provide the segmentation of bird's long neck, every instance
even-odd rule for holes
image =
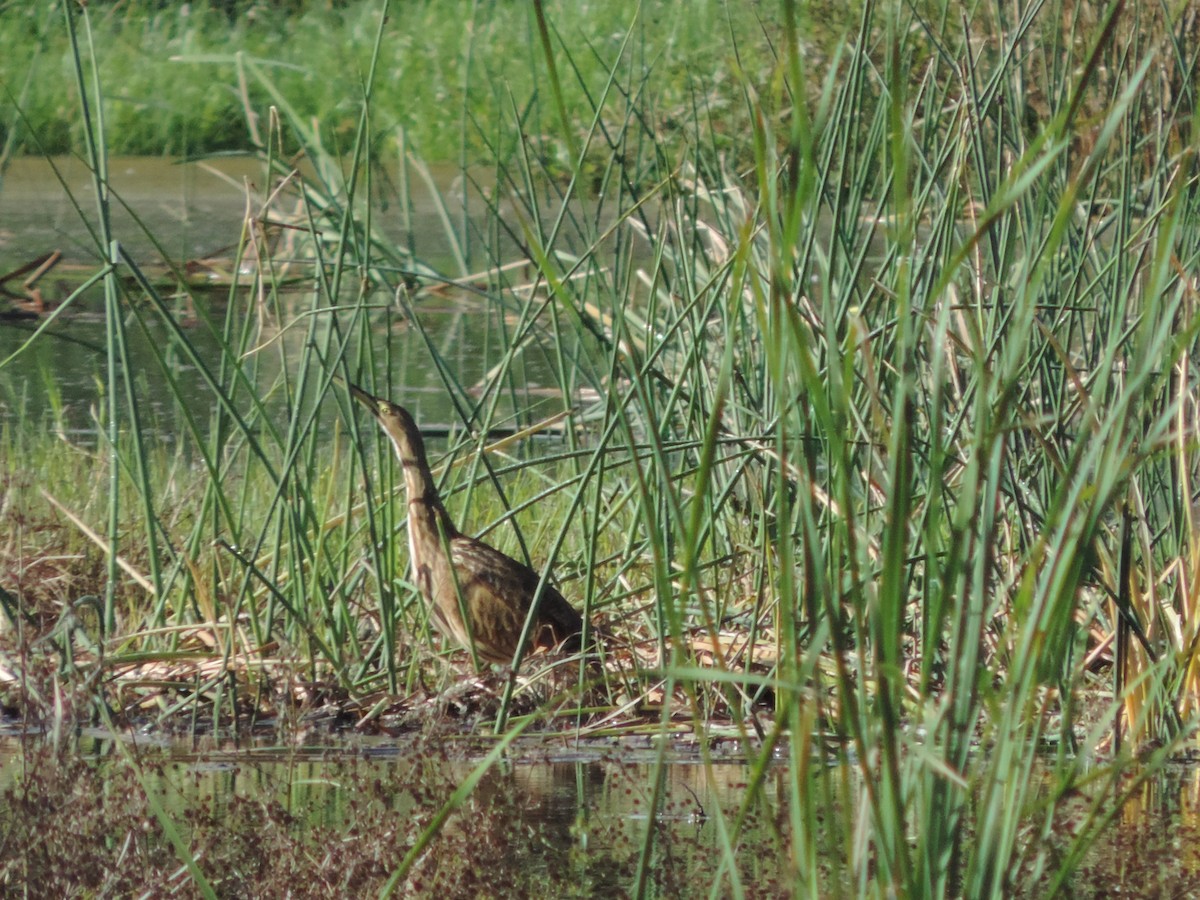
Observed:
[[[428,463],[423,440],[415,424],[408,425],[401,430],[389,429],[389,434],[402,465],[405,478],[410,515],[417,515],[437,532],[452,537],[457,532],[441,500]]]

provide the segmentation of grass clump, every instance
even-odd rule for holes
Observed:
[[[230,14],[222,3],[106,4],[92,9],[91,24],[110,126],[108,150],[115,155],[190,155],[253,148],[257,119],[275,91],[287,98],[301,121],[320,119],[331,148],[346,152],[357,127],[367,55],[376,33],[378,3],[366,0],[335,4],[248,4]],[[571,168],[564,154],[577,136],[561,134],[553,123],[542,87],[536,20],[529,5],[483,4],[462,0],[394,5],[377,62],[381,75],[373,87],[377,137],[400,131],[424,159],[437,162],[488,162],[493,142],[510,154],[533,150],[563,174]],[[723,111],[716,137],[732,126],[739,109],[731,65],[735,40],[743,70],[765,74],[771,63],[758,20],[726,15],[718,3],[659,5],[641,15],[629,0],[549,6],[557,40],[586,50],[571,61],[580,81],[567,85],[564,107],[575,121],[586,121],[590,93],[602,88],[607,67],[634,18],[661,87],[654,108],[660,140],[676,142],[697,90],[712,97]],[[82,122],[66,60],[71,55],[56,5],[1,4],[8,25],[0,39],[4,61],[0,80],[18,100],[22,115],[0,123],[0,141],[11,153],[60,154],[82,150]]]

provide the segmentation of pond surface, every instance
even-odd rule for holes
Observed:
[[[169,821],[219,896],[373,896],[393,874],[487,750],[478,741],[444,735],[400,739],[344,737],[329,746],[176,745],[125,740],[125,753],[103,737],[84,738],[77,748],[54,754],[42,740],[0,739],[0,885],[38,884],[34,896],[59,896],[84,889],[119,897],[178,890],[190,896],[194,888],[162,824]],[[746,897],[789,897],[798,883],[790,860],[789,773],[782,765],[772,765],[752,802],[746,802],[751,767],[727,757],[703,765],[695,752],[668,752],[658,808],[652,801],[656,752],[648,739],[576,746],[568,737],[529,739],[492,767],[448,818],[397,885],[396,896],[489,897],[630,896],[635,890],[639,860],[650,832],[646,897],[730,896],[729,861],[721,835],[741,812],[745,823],[731,857]],[[1200,768],[1169,767],[1133,794],[1099,843],[1087,854],[1063,897],[1186,897],[1200,889]],[[840,796],[846,785],[857,795],[856,776],[831,766],[813,768],[810,786],[846,809],[862,808]],[[853,887],[828,881],[839,867],[822,864],[814,879],[823,885],[821,896],[856,896]],[[830,820],[845,814],[829,807],[822,814]]]
[[[136,767],[103,740],[63,757],[1,741],[0,786],[8,813],[0,811],[0,874],[36,880],[42,889],[91,887],[121,896],[186,884],[187,876],[160,822],[167,817],[198,857],[198,868],[221,896],[360,896],[377,893],[477,762],[452,740],[403,742],[351,741],[352,746],[191,751],[142,748]],[[395,896],[619,896],[631,892],[648,828],[653,835],[647,878],[648,896],[702,895],[722,877],[717,807],[733,815],[744,799],[748,769],[740,763],[677,759],[665,768],[662,804],[650,815],[654,750],[615,747],[610,751],[573,752],[566,742],[555,742],[493,766],[450,817],[402,881]],[[738,873],[752,896],[784,896],[791,881],[781,844],[786,777],[782,769],[770,773],[736,856]]]
[[[195,162],[151,157],[113,158],[108,162],[112,198],[112,232],[138,263],[150,263],[164,255],[178,262],[230,255],[240,239],[244,221],[260,213],[266,201],[264,164],[246,156],[232,154]],[[64,269],[99,265],[105,254],[95,235],[97,208],[91,171],[79,159],[22,157],[12,160],[0,177],[0,276],[45,252],[62,251]],[[420,257],[440,266],[450,260],[450,242],[440,214],[440,203],[457,204],[478,215],[480,204],[465,201],[459,168],[441,165],[429,171],[436,196],[418,180],[410,186],[403,218],[392,209],[386,231]]]
[[[154,159],[113,159],[110,167],[114,196],[113,231],[134,260],[150,268],[212,258],[220,271],[230,271],[246,220],[261,212],[263,166],[251,159],[229,158],[196,163]],[[511,306],[486,293],[445,288],[414,298],[422,329],[415,329],[389,289],[369,297],[369,335],[353,343],[351,363],[374,369],[378,382],[404,386],[406,402],[422,422],[436,432],[462,423],[440,372],[451,372],[467,392],[482,385],[489,370],[511,345]],[[82,441],[94,435],[107,358],[102,290],[97,285],[31,343],[30,338],[45,319],[0,316],[0,363],[20,354],[0,368],[0,426],[6,422],[57,432]],[[61,260],[37,285],[52,307],[102,266],[90,172],[77,160],[17,159],[0,179],[0,279],[48,253],[61,252]],[[194,287],[187,296],[162,288],[187,341],[215,367],[221,356],[219,329],[228,314],[254,322],[259,385],[267,404],[284,402],[267,390],[281,368],[293,369],[309,338],[308,326],[315,309],[327,308],[308,277],[300,279],[265,304],[245,290]],[[204,421],[203,406],[212,406],[211,392],[159,316],[126,317],[131,371],[145,426],[168,441],[182,430],[175,394],[197,399],[192,413]],[[430,184],[410,184],[402,216],[396,209],[377,212],[378,227],[432,270],[457,272],[450,233],[461,248],[470,246],[468,217],[484,214],[478,196],[467,197],[456,169],[430,171]],[[539,389],[552,380],[545,345],[536,341],[522,348],[503,410],[521,409],[530,420],[559,411]],[[23,274],[3,285],[10,295],[22,292]],[[161,372],[165,364],[177,381],[178,391],[169,390]],[[454,232],[454,205],[463,217]]]

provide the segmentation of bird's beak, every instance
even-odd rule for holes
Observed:
[[[380,402],[377,398],[358,387],[352,384],[346,383],[352,396],[368,408],[375,417],[380,417]]]

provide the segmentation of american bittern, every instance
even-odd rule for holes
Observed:
[[[402,407],[350,385],[351,395],[368,407],[392,442],[403,469],[407,489],[410,556],[415,579],[439,629],[486,662],[511,663],[541,578],[536,571],[480,541],[457,531],[440,499],[427,461],[423,439],[410,413]],[[547,583],[542,590],[530,635],[531,646],[539,648],[581,649],[582,617],[559,592]]]

